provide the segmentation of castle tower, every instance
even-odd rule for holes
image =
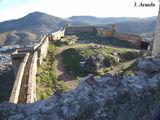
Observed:
[[[156,25],[155,33],[155,37],[153,43],[152,57],[153,56],[155,56],[160,55],[160,5],[159,7],[159,11]]]

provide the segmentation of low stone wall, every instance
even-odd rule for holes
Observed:
[[[16,76],[14,85],[11,93],[11,98],[10,96],[9,102],[13,103],[17,103],[18,101],[19,94],[21,85],[22,79],[24,72],[25,67],[30,54],[28,53],[26,53],[24,58],[22,62],[21,63]]]
[[[33,55],[30,67],[29,73],[28,86],[27,99],[27,103],[31,103],[36,101],[36,80],[37,66],[37,58],[38,60],[37,56],[37,52],[36,51]]]
[[[141,36],[140,35],[136,35],[127,33],[119,32],[113,32],[113,37],[118,39],[125,40],[129,41],[130,42],[134,45],[134,47],[139,49],[141,45]]]

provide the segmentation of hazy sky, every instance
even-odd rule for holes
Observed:
[[[0,21],[19,18],[31,12],[38,11],[47,13],[56,16],[65,18],[76,15],[88,15],[100,17],[145,17],[156,16],[158,13],[158,9],[159,5],[158,0],[0,0]],[[137,4],[141,3],[149,3],[153,2],[156,6],[154,7],[134,7],[134,2],[137,2]]]

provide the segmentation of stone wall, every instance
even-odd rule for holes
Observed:
[[[52,39],[54,40],[58,40],[65,35],[65,29],[63,29],[61,30],[56,32],[52,34]]]
[[[40,63],[42,63],[44,58],[46,57],[48,49],[49,44],[49,40],[47,36],[46,36],[43,41],[41,45],[37,48],[38,56],[38,66],[42,64]]]
[[[70,26],[66,28],[65,36],[66,35],[72,35],[85,33],[96,34],[96,26],[72,26],[74,27]]]
[[[139,35],[132,34],[120,32],[113,32],[113,37],[118,39],[125,40],[126,40],[132,43],[134,47],[139,49],[141,45],[141,36]]]
[[[29,73],[28,86],[27,99],[27,103],[31,103],[36,101],[36,80],[37,66],[37,62],[38,56],[37,58],[37,53],[36,51],[33,55],[30,67]]]
[[[12,57],[12,64],[14,71],[16,79],[12,90],[11,96],[9,102],[13,103],[17,103],[18,101],[19,94],[20,92],[20,88],[22,84],[22,78],[24,77],[24,79],[28,79],[27,82],[27,99],[26,103],[31,103],[35,101],[36,101],[36,78],[37,66],[41,64],[42,63],[44,58],[46,57],[48,49],[49,43],[49,37],[48,35],[44,35],[40,43],[33,47],[29,48],[22,49],[18,49],[11,55]],[[58,38],[64,36],[65,29],[63,29],[55,33],[52,34]],[[24,69],[29,73],[25,73],[25,77],[22,75],[24,75]],[[26,64],[27,62],[27,66]],[[29,58],[31,59],[28,59]]]
[[[25,56],[23,60],[20,64],[19,69],[18,67],[18,71],[16,75],[15,81],[11,94],[9,101],[9,102],[13,103],[17,103],[18,101],[19,94],[21,85],[22,79],[24,72],[25,67],[29,56],[31,54],[27,53],[23,55],[25,55]]]
[[[109,25],[110,27],[109,28],[105,28],[98,26],[70,26],[66,28],[65,35],[72,35],[85,34],[94,35],[98,35],[102,37],[113,37],[121,40],[125,40],[130,42],[133,46],[135,48],[136,48],[140,49],[141,45],[141,36],[139,35],[132,34],[120,32],[117,32],[115,31],[116,25],[113,24],[114,29]]]
[[[24,120],[22,119],[29,120],[33,119],[36,120],[48,120],[52,119],[57,120],[155,120],[158,116],[160,112],[160,68],[160,58],[152,58],[141,60],[138,65],[141,71],[136,73],[136,75],[129,76],[125,76],[121,79],[113,76],[111,77],[97,78],[93,78],[92,75],[89,76],[80,81],[77,88],[66,93],[62,93],[58,92],[49,99],[47,100],[40,101],[30,104],[16,104],[6,103],[0,104],[0,119],[3,120]]]
[[[155,33],[155,38],[154,39],[153,46],[152,55],[155,56],[160,55],[160,8],[159,6],[159,11],[157,21]]]
[[[20,65],[24,59],[24,57],[27,55],[23,53],[14,53],[12,54],[11,55],[12,63],[12,67],[14,71],[14,76],[16,77],[18,70],[20,66]]]
[[[113,30],[97,30],[97,34],[102,37],[109,37],[113,36]]]

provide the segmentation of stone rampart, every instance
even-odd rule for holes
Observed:
[[[27,55],[24,53],[15,53],[11,54],[12,63],[12,67],[14,71],[14,76],[16,77],[18,70],[20,66],[20,65],[24,59],[24,57]],[[18,51],[18,50],[17,49],[17,51]]]
[[[31,103],[36,101],[36,80],[37,66],[37,58],[38,60],[37,52],[34,52],[31,63],[29,73],[28,86],[27,99],[27,103]]]
[[[18,102],[19,92],[20,94],[20,89],[23,83],[22,84],[22,79],[24,76],[24,79],[28,79],[26,83],[27,83],[27,98],[26,103],[31,103],[35,101],[36,101],[36,78],[37,66],[41,64],[42,63],[44,58],[46,57],[48,49],[49,43],[49,37],[48,35],[44,35],[40,43],[33,47],[29,48],[30,47],[23,49],[18,49],[11,55],[12,59],[12,64],[14,71],[15,76],[16,78],[11,95],[9,102],[13,103],[17,103]],[[64,36],[65,29],[63,29],[55,33],[52,34],[58,38]],[[28,72],[28,73],[24,73],[24,69]],[[27,62],[27,66],[26,64]],[[25,74],[25,76],[23,75]]]
[[[102,37],[112,37],[113,35],[113,30],[97,30],[97,35],[101,36]]]
[[[30,54],[28,53],[27,53],[23,55],[25,55],[25,56],[23,60],[20,64],[18,71],[15,78],[15,82],[13,87],[9,101],[9,102],[13,103],[17,103],[18,102],[18,98],[20,90],[22,79],[24,72],[25,66],[27,62],[28,58]]]
[[[43,41],[41,45],[37,48],[38,56],[38,66],[42,64],[40,63],[42,63],[44,58],[46,57],[48,49],[49,44],[49,40],[47,36],[46,36]]]
[[[132,34],[121,32],[113,32],[113,37],[118,39],[125,40],[129,41],[130,42],[134,45],[134,47],[139,49],[141,45],[141,36],[139,35]]]
[[[97,26],[70,26],[66,28],[65,36],[66,35],[71,35],[85,33],[89,33],[95,35],[96,34],[96,30]]]
[[[65,29],[63,29],[61,30],[56,32],[52,34],[52,38],[53,40],[57,40],[64,36],[65,34]]]

